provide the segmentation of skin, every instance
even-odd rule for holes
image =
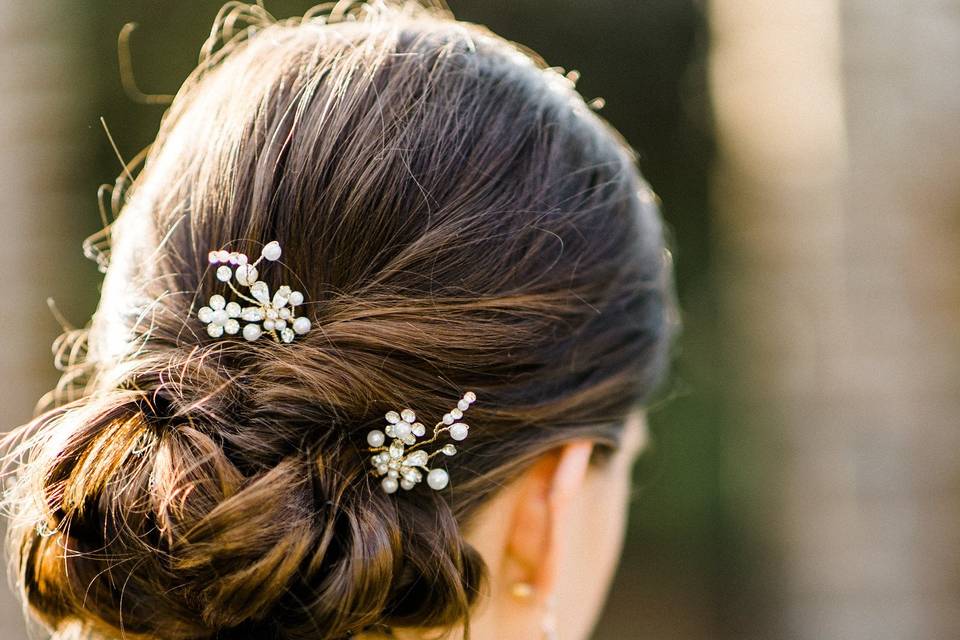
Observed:
[[[469,542],[481,552],[490,570],[489,590],[471,616],[471,640],[547,639],[544,627],[552,619],[557,634],[550,640],[587,640],[603,605],[621,553],[631,482],[631,469],[646,440],[645,416],[638,411],[629,416],[624,430],[622,446],[604,464],[590,465],[593,443],[577,440],[545,456],[489,502],[465,534]],[[462,631],[407,629],[395,631],[398,640],[430,640],[436,638],[462,638]]]

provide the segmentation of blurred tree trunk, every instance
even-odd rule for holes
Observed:
[[[744,426],[729,453],[729,478],[754,544],[767,551],[768,570],[753,576],[758,615],[770,610],[764,629],[738,636],[861,640],[950,639],[960,637],[960,283],[960,17],[955,4],[934,0],[802,0],[714,0],[711,7],[715,45],[711,67],[722,160],[717,172],[718,238],[724,325],[730,359],[737,364],[737,412]]]
[[[76,46],[60,4],[47,0],[32,2],[0,0],[0,52],[4,61],[0,68],[0,191],[3,195],[0,258],[6,304],[0,305],[0,335],[4,336],[0,375],[0,431],[6,431],[29,420],[38,398],[54,384],[56,371],[50,366],[50,343],[60,330],[46,304],[46,297],[69,295],[72,274],[63,272],[65,252],[80,259],[71,212],[77,206],[77,194],[70,176],[77,164],[76,149],[65,142],[76,138],[75,133],[80,127],[75,114]],[[0,590],[0,639],[13,640],[26,637],[20,607],[6,588]],[[84,211],[92,213],[90,191],[85,191]]]

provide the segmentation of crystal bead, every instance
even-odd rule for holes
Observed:
[[[389,452],[391,459],[398,459],[402,457],[404,453],[404,449],[403,444],[395,440],[390,444]]]
[[[412,424],[416,420],[416,416],[414,411],[410,409],[404,409],[401,413],[402,419],[407,422]]]
[[[463,417],[463,412],[458,408],[453,408],[455,409],[451,410],[450,414],[453,418],[458,420]]]
[[[212,323],[207,325],[207,331],[209,336],[214,338],[218,338],[222,336],[225,328],[221,325]]]
[[[218,294],[216,294],[210,297],[209,306],[214,310],[220,310],[224,309],[226,305],[226,301],[224,297]]]
[[[224,263],[228,262],[230,257],[230,252],[226,250],[219,250],[217,253],[217,257],[219,262]]]
[[[242,310],[241,306],[236,302],[231,301],[226,305],[225,310],[230,318],[236,318],[241,316]]]
[[[224,328],[227,334],[234,335],[238,333],[240,329],[240,323],[235,319],[231,318],[226,321]]]
[[[282,329],[281,334],[281,339],[286,343],[290,343],[295,339],[295,334],[293,330],[288,327]]]
[[[261,309],[254,307],[245,307],[241,313],[241,318],[246,321],[251,322],[258,322],[264,320],[264,315]]]
[[[458,401],[457,408],[461,410],[461,411],[465,411],[469,408],[469,404],[470,404],[467,400],[463,399],[462,399]]]
[[[421,437],[425,435],[425,426],[421,423],[417,422],[411,426],[411,430],[414,436]]]
[[[464,394],[463,399],[466,400],[468,403],[472,403],[476,401],[476,397],[475,393],[471,391],[468,391]]]
[[[197,314],[200,321],[204,323],[209,323],[212,319],[213,311],[210,307],[204,306],[199,309]]]
[[[230,267],[226,265],[221,265],[217,270],[216,275],[217,279],[223,282],[229,281],[233,274],[233,273]]]
[[[452,456],[457,453],[457,449],[455,445],[451,444],[446,444],[441,450],[444,454],[448,456]]]
[[[453,424],[454,420],[454,419],[452,415],[448,413],[449,414],[445,414],[442,418],[442,422],[447,425]]]
[[[270,300],[269,289],[268,285],[263,281],[256,281],[250,287],[251,295],[257,300],[263,304],[268,304]]]
[[[425,466],[428,461],[428,454],[423,450],[418,450],[411,453],[405,458],[404,463],[409,466]]]
[[[291,312],[289,308],[283,307],[285,308],[280,309],[279,313],[279,317],[282,319],[287,320],[285,319],[290,319],[291,315]]]
[[[396,411],[390,411],[385,414],[385,418],[388,423],[394,424],[400,421],[401,417]]]
[[[274,329],[274,321],[268,318],[263,321],[263,326],[264,330],[269,331],[273,331]]]
[[[416,444],[416,437],[411,433],[399,438],[407,445],[412,445]]]

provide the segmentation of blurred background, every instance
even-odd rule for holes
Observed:
[[[449,0],[455,13],[538,50],[551,64],[583,72],[579,87],[587,99],[605,98],[603,113],[638,150],[642,169],[659,194],[672,235],[685,327],[673,380],[651,412],[653,443],[638,469],[638,486],[623,564],[595,640],[795,639],[800,640],[954,640],[960,637],[960,140],[960,1],[945,0]],[[0,260],[8,303],[0,308],[0,430],[25,422],[35,402],[57,379],[48,347],[61,329],[44,301],[50,295],[67,321],[82,326],[94,309],[100,276],[80,252],[81,239],[100,228],[95,190],[119,174],[120,165],[99,120],[103,117],[123,158],[130,159],[152,140],[164,107],[134,101],[122,86],[115,41],[124,23],[137,22],[130,46],[139,89],[148,94],[172,94],[189,72],[221,2],[217,0],[0,0],[0,183],[4,197]],[[0,593],[0,639],[27,638],[15,599]],[[267,0],[266,7],[279,18],[304,12],[312,1]]]

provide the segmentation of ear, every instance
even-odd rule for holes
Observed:
[[[592,441],[573,441],[543,456],[524,476],[508,534],[507,557],[510,564],[513,581],[528,584],[538,593],[546,595],[553,591],[559,561],[563,554],[564,531],[570,524],[570,507],[584,484],[593,448]]]

